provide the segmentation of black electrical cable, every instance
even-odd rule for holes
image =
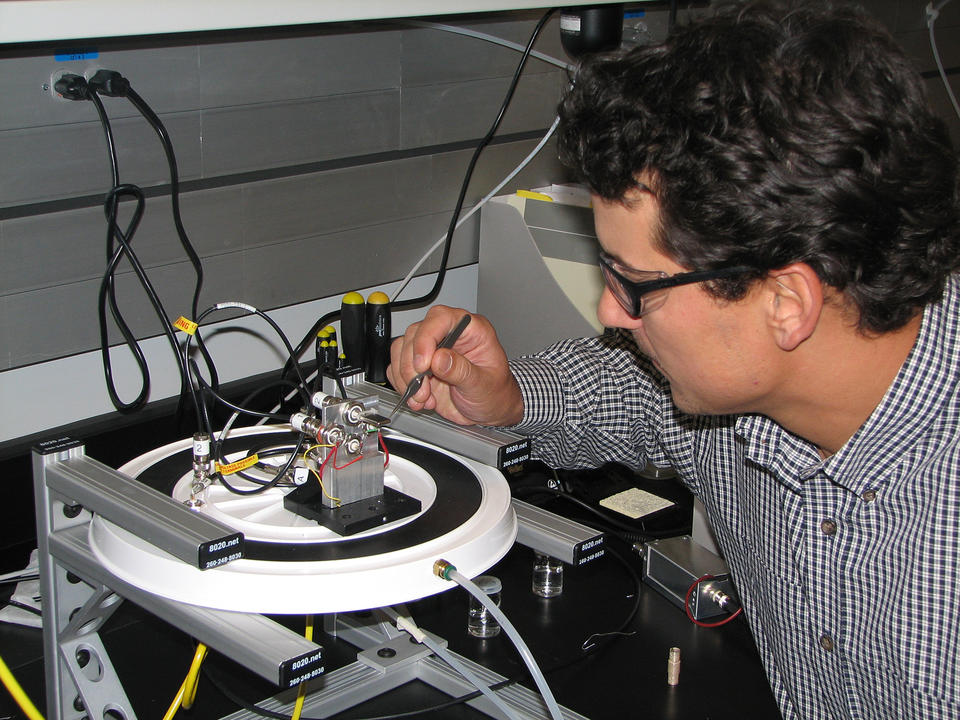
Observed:
[[[214,312],[226,310],[241,310],[249,314],[257,315],[271,326],[280,339],[288,353],[292,358],[293,349],[289,340],[278,324],[268,315],[257,308],[245,303],[231,301],[218,303],[206,309],[197,316],[196,321],[197,325]],[[227,481],[222,473],[215,473],[224,487],[233,494],[244,495],[259,494],[279,484],[293,464],[303,444],[303,437],[301,437],[285,465],[278,471],[273,479],[251,490],[243,490],[232,485]],[[183,347],[183,363],[187,365],[190,378],[189,383],[192,394],[196,400],[195,379],[200,387],[201,391],[223,401],[218,394],[214,394],[209,385],[200,375],[198,365],[189,357],[192,334],[188,335]],[[222,462],[226,462],[222,455],[222,444],[214,435],[205,403],[201,402],[204,427],[211,438],[211,449],[213,456]],[[307,392],[307,383],[303,376],[298,363],[294,363],[300,382],[297,386],[306,405],[310,402]],[[287,418],[249,411],[231,404],[228,406],[237,411],[283,420]]]
[[[475,149],[462,182],[456,205],[448,227],[437,277],[431,290],[421,297],[392,303],[393,310],[408,307],[421,307],[434,301],[439,293],[445,276],[454,232],[461,212],[471,178],[480,155],[496,134],[510,104],[535,42],[543,28],[557,8],[552,8],[547,10],[537,23],[526,45],[495,119],[488,131]]]
[[[103,128],[107,146],[111,175],[111,189],[104,204],[108,224],[106,256],[108,267],[103,276],[98,296],[98,320],[100,336],[101,357],[108,393],[115,408],[121,412],[130,412],[144,406],[149,395],[149,371],[145,357],[134,335],[122,316],[116,302],[113,269],[120,256],[114,260],[113,238],[115,233],[117,208],[120,194],[129,194],[137,199],[137,205],[126,231],[128,235],[135,231],[143,212],[144,204],[142,192],[138,198],[133,186],[120,190],[118,162],[112,129],[104,107],[98,96],[87,88],[84,94],[94,105]],[[119,396],[113,378],[106,314],[106,303],[109,302],[111,313],[137,365],[141,378],[141,390],[131,403],[125,403]]]
[[[557,8],[551,8],[545,12],[536,25],[527,43],[494,122],[476,147],[470,161],[461,185],[457,201],[445,237],[438,273],[432,288],[425,294],[419,297],[393,302],[392,309],[421,307],[434,301],[439,293],[445,278],[453,237],[463,206],[471,178],[480,155],[495,135],[506,113],[534,44],[543,28]],[[296,363],[320,329],[339,317],[339,311],[332,311],[318,320],[311,328],[297,346],[292,361]],[[283,376],[289,371],[289,366],[284,366]]]
[[[215,312],[225,310],[240,310],[250,314],[255,314],[271,326],[282,342],[290,360],[294,359],[294,350],[288,338],[281,328],[269,315],[255,307],[245,303],[233,301],[218,303],[206,309],[196,317],[195,321],[199,329],[200,323],[209,315]],[[303,375],[299,363],[293,362],[294,366],[300,381],[299,386],[305,394],[308,389],[308,385]],[[192,335],[188,334],[183,350],[183,355],[185,359],[189,356],[189,351]],[[309,405],[309,397],[307,399]]]
[[[299,385],[289,380],[276,380],[253,390],[238,404],[243,407],[247,407],[256,396],[278,385],[285,385],[301,392],[301,399],[305,400],[305,404],[309,404],[309,398],[304,395]],[[301,445],[295,446],[283,446],[271,449],[259,450],[257,454],[261,458],[293,452],[295,456]],[[242,471],[235,473],[252,484],[267,485],[269,481],[254,477]],[[272,466],[267,466],[263,463],[258,463],[257,468],[266,471],[276,469]],[[241,413],[235,412],[231,420],[227,423],[227,427],[231,426],[234,421]],[[223,430],[216,442],[221,442],[226,438]],[[275,486],[287,486],[282,482],[277,482]]]
[[[309,397],[297,383],[287,379],[278,379],[267,383],[255,389],[251,392],[242,400],[238,404],[244,408],[248,407],[254,398],[258,395],[272,389],[277,386],[285,386],[300,392],[301,399],[305,403],[300,407],[309,407]],[[288,422],[290,417],[284,416],[283,422]],[[226,424],[229,426],[233,424],[234,418]],[[242,413],[235,412],[235,416]]]
[[[183,224],[180,209],[180,192],[178,167],[173,146],[166,129],[159,117],[132,87],[128,87],[126,97],[152,127],[160,140],[167,160],[170,179],[170,189],[171,209],[176,231],[181,244],[194,270],[195,281],[191,307],[192,317],[197,317],[204,276],[201,259],[190,241]],[[197,336],[197,344],[211,377],[211,385],[216,389],[219,385],[215,366],[200,336]]]
[[[108,393],[115,408],[121,412],[131,412],[144,406],[149,396],[150,378],[148,365],[134,334],[123,317],[116,299],[116,270],[122,258],[127,257],[160,321],[164,333],[176,357],[181,379],[181,405],[185,389],[189,383],[185,363],[181,362],[178,344],[166,312],[142,265],[131,247],[132,239],[143,215],[145,200],[141,188],[131,184],[120,184],[117,156],[111,125],[102,103],[96,91],[88,86],[85,95],[95,106],[105,134],[110,162],[112,186],[105,199],[104,206],[107,222],[107,235],[106,246],[107,265],[98,294],[98,316],[101,344],[101,355]],[[128,404],[119,397],[113,376],[106,313],[107,305],[127,347],[133,355],[141,377],[141,388],[136,398]],[[118,223],[120,197],[133,197],[136,201],[136,207],[125,230],[121,230]],[[194,411],[199,414],[199,407],[194,397]]]
[[[288,422],[290,417],[275,413],[263,412],[249,409],[233,403],[220,395],[201,375],[196,362],[191,358],[189,361],[191,366],[192,374],[196,381],[208,396],[230,409],[236,412],[260,418],[264,418],[281,422]]]
[[[230,492],[239,495],[251,495],[260,494],[280,484],[286,476],[296,459],[300,454],[305,439],[301,436],[297,444],[284,465],[280,468],[272,479],[249,490],[244,490],[236,487],[230,484],[222,473],[215,473],[224,487]],[[212,441],[212,450],[215,445],[214,455],[222,464],[227,462],[223,456],[221,450],[221,445]]]
[[[182,382],[189,383],[186,363],[181,361],[179,345],[165,309],[143,266],[134,252],[124,232],[120,230],[116,223],[116,214],[119,195],[130,194],[137,198],[137,207],[128,229],[129,234],[134,232],[142,214],[144,201],[142,191],[135,186],[122,185],[111,190],[107,197],[108,231],[108,247],[112,245],[112,239],[116,240],[118,245],[109,263],[101,284],[100,295],[100,311],[101,333],[105,333],[106,327],[103,306],[104,299],[109,297],[110,307],[115,319],[124,327],[113,293],[115,272],[120,259],[125,255],[133,268],[160,322],[163,331],[177,360]],[[117,405],[118,398],[109,371],[109,343],[101,347],[108,379],[108,390],[115,405],[121,412],[137,409],[142,405],[124,404]],[[144,366],[143,384],[141,395],[144,402],[149,389],[149,374]],[[194,395],[194,408],[198,413],[199,409]]]
[[[166,157],[170,179],[170,191],[172,215],[179,240],[194,270],[195,276],[194,292],[191,305],[192,318],[196,318],[203,281],[203,270],[201,260],[188,237],[182,221],[179,203],[179,173],[174,150],[167,131],[159,117],[133,88],[128,80],[116,71],[100,69],[91,77],[88,84],[92,95],[102,94],[111,97],[126,97],[158,135]],[[216,368],[201,338],[197,336],[197,343],[211,378],[211,384],[216,389],[219,385]],[[182,408],[186,386],[182,383],[179,414]]]
[[[668,32],[671,32],[675,28],[677,20],[679,0],[670,0],[668,19]]]

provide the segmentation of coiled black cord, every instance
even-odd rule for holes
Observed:
[[[112,128],[104,107],[98,95],[88,87],[85,95],[94,105],[104,131],[110,163],[112,186],[105,197],[104,208],[107,222],[106,249],[107,264],[98,292],[98,321],[101,345],[101,354],[108,394],[115,408],[122,413],[132,412],[143,407],[149,397],[150,385],[149,369],[144,355],[134,334],[124,319],[116,298],[116,270],[124,255],[130,263],[160,321],[164,333],[177,360],[182,390],[188,383],[186,367],[180,360],[179,346],[164,307],[143,266],[131,246],[132,239],[143,216],[145,200],[142,190],[134,184],[121,184]],[[141,379],[139,392],[133,401],[127,403],[121,399],[117,390],[113,373],[106,313],[108,307],[126,345],[134,357]],[[125,229],[120,228],[118,218],[121,197],[130,197],[136,200],[136,206]],[[194,410],[199,414],[199,407],[195,401]]]
[[[115,408],[121,412],[132,412],[144,406],[149,396],[150,376],[146,360],[134,334],[124,319],[116,298],[116,270],[121,258],[127,256],[159,319],[164,332],[177,359],[181,382],[180,401],[177,413],[181,413],[190,387],[186,364],[181,360],[179,345],[159,296],[147,277],[146,272],[130,246],[144,211],[145,203],[143,191],[135,185],[120,183],[116,149],[109,120],[99,95],[127,97],[160,137],[168,163],[171,182],[171,199],[175,226],[182,245],[194,269],[196,278],[191,312],[196,315],[203,276],[201,261],[185,232],[179,210],[179,180],[175,155],[166,130],[159,118],[119,73],[102,69],[93,76],[84,88],[84,98],[93,102],[104,130],[111,167],[112,186],[105,199],[104,206],[107,222],[107,266],[101,283],[98,300],[98,315],[101,344],[101,353],[108,393]],[[140,376],[140,391],[133,401],[125,402],[119,397],[113,375],[106,315],[107,306],[128,348],[134,357]],[[121,230],[118,223],[119,204],[122,197],[133,197],[138,204],[125,230]],[[196,340],[204,359],[214,388],[218,385],[216,369],[200,337]],[[194,410],[199,423],[199,407],[197,397],[193,396]]]

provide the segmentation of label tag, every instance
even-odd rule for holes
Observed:
[[[244,535],[238,532],[212,541],[201,543],[198,549],[198,566],[200,570],[208,570],[242,558],[244,554]]]
[[[184,332],[190,335],[194,335],[199,325],[181,315],[173,324],[175,328]]]
[[[58,62],[64,62],[95,59],[99,57],[98,49],[92,48],[68,48],[55,50],[55,60]]]
[[[308,481],[310,472],[307,467],[295,467],[294,472],[293,481],[295,485],[303,485]]]
[[[46,455],[61,452],[76,447],[82,446],[83,442],[69,437],[61,437],[42,441],[34,445],[32,449],[39,454]]]
[[[531,444],[529,438],[523,438],[509,445],[501,446],[498,449],[498,469],[505,470],[529,460],[531,456]]]
[[[279,687],[292,688],[325,672],[324,659],[324,650],[322,646],[318,646],[317,650],[283,662],[280,667],[280,673]]]
[[[249,468],[258,463],[259,459],[257,453],[241,460],[226,464],[216,463],[216,471],[223,475],[230,475]]]

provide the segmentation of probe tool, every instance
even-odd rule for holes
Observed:
[[[429,369],[418,374],[410,381],[401,397],[390,413],[389,418],[393,418],[401,406],[403,406],[421,387],[424,379],[433,375]],[[458,323],[441,341],[438,345],[436,349],[449,349],[454,345],[470,321],[472,315],[466,314]]]

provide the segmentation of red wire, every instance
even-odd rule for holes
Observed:
[[[319,468],[318,473],[322,481],[322,479],[324,470],[328,462],[330,462],[335,457],[337,450],[337,446],[335,445],[321,464]]]
[[[385,442],[381,432],[378,432],[378,438],[379,444],[385,456],[384,466],[385,470],[389,465],[390,457],[389,452],[385,444]]]
[[[737,611],[720,621],[709,623],[705,623],[696,619],[691,612],[689,604],[690,597],[696,587],[702,582],[709,579],[713,579],[714,575],[706,574],[700,577],[691,584],[686,594],[684,601],[684,609],[689,619],[695,624],[699,626],[708,628],[721,626],[730,622],[742,613],[742,607],[737,609]]]
[[[335,445],[324,460],[319,469],[318,473],[322,479],[324,469],[329,461],[335,470],[341,470],[346,468],[362,459],[363,455],[360,455],[349,462],[342,466],[335,465],[335,459],[339,445]],[[385,456],[384,468],[389,464],[389,453],[386,447],[381,433],[378,433],[380,444]]]
[[[337,466],[334,461],[333,468],[336,470],[341,470],[346,468],[362,459],[363,455],[362,454],[342,466]],[[332,454],[336,454],[336,448],[335,448]]]

